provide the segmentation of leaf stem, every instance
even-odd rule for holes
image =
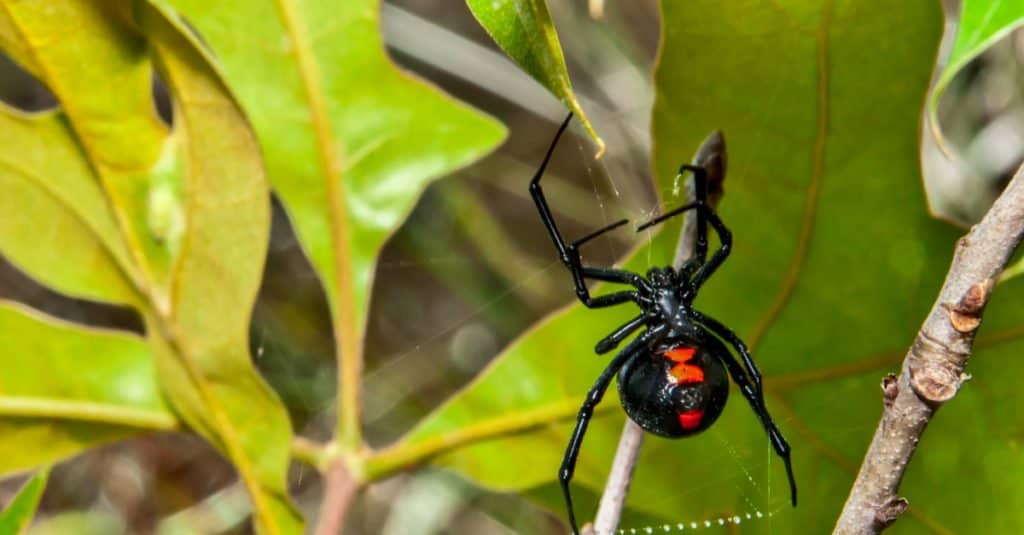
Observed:
[[[330,446],[321,444],[309,439],[297,435],[292,437],[291,446],[291,453],[293,458],[306,464],[316,469],[321,472],[325,472],[327,468]]]
[[[179,428],[179,422],[171,413],[154,410],[137,409],[113,404],[92,402],[83,400],[12,396],[0,396],[0,413],[6,417],[41,418],[85,421],[163,431],[175,430]]]
[[[472,443],[523,432],[560,420],[575,417],[583,397],[567,399],[535,409],[503,416],[460,428],[451,432],[407,445],[405,440],[399,440],[398,445],[375,452],[367,457],[364,465],[366,480],[377,480],[421,463],[430,458]],[[605,403],[598,407],[594,414],[606,412],[614,408],[611,404]]]

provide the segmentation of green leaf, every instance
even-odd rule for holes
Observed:
[[[378,25],[378,3],[374,0],[352,0],[344,2],[241,0],[212,3],[196,0],[172,0],[172,4],[193,24],[211,47],[259,136],[271,183],[283,201],[300,240],[326,288],[341,362],[339,442],[347,452],[362,448],[358,384],[361,374],[362,341],[374,265],[383,243],[412,208],[421,190],[433,179],[480,158],[504,137],[501,126],[394,68],[382,48]]]
[[[0,130],[6,133],[0,156],[0,211],[7,215],[0,219],[0,251],[16,265],[48,286],[72,296],[123,304],[135,303],[139,300],[132,282],[131,262],[103,193],[78,146],[63,114],[57,113],[25,115],[0,104]]]
[[[0,0],[0,42],[56,93],[63,115],[21,118],[9,113],[4,120],[17,125],[25,146],[37,152],[26,162],[13,152],[0,160],[18,168],[0,175],[0,185],[14,194],[10,202],[33,201],[23,218],[0,227],[0,243],[30,273],[64,291],[94,290],[99,297],[112,299],[102,277],[93,273],[87,252],[101,258],[104,247],[111,258],[99,274],[109,274],[113,262],[144,298],[134,300],[144,318],[162,392],[183,420],[218,447],[234,463],[251,496],[257,528],[266,533],[301,533],[301,521],[289,504],[285,487],[291,431],[284,407],[254,369],[248,351],[248,322],[259,285],[269,230],[269,191],[256,139],[233,97],[188,31],[142,2],[64,1],[30,4]],[[65,246],[77,253],[68,259],[90,268],[79,274],[74,263],[65,268],[70,275],[45,263],[50,258],[32,249],[31,240],[51,217],[69,230],[61,239],[82,241]],[[157,120],[149,90],[154,66],[168,86],[175,106],[174,131],[169,133]],[[89,438],[89,427],[74,430]],[[69,171],[74,177],[50,176]],[[62,116],[71,125],[62,129]]]
[[[655,79],[654,140],[655,177],[667,208],[684,202],[671,196],[675,174],[709,132],[722,128],[728,141],[730,170],[719,214],[734,233],[733,255],[703,289],[695,306],[729,325],[749,343],[764,374],[768,408],[792,446],[801,504],[790,509],[785,474],[753,412],[736,392],[718,423],[702,436],[676,441],[648,437],[631,488],[624,528],[637,527],[643,513],[674,524],[761,511],[772,519],[744,523],[744,532],[824,532],[832,528],[881,412],[878,382],[886,371],[896,371],[940,285],[958,236],[953,228],[931,218],[925,207],[918,165],[919,115],[941,26],[940,6],[928,0],[905,2],[895,11],[883,3],[733,3],[708,1],[663,3],[664,41]],[[377,476],[431,458],[489,487],[529,491],[564,515],[560,494],[550,491],[582,396],[611,357],[593,355],[593,344],[636,312],[632,307],[597,311],[574,305],[516,340],[481,376],[370,465]],[[968,496],[1006,493],[1011,504],[1024,499],[1017,486],[998,475],[1021,469],[1016,424],[1011,423],[1017,377],[1024,365],[1011,356],[1021,346],[1022,288],[1017,280],[1003,285],[990,307],[972,371],[976,378],[930,427],[901,490],[914,504],[899,525],[907,533],[1010,531],[1021,515],[1004,513],[1002,497],[976,514],[955,504]],[[613,393],[608,394],[586,438],[574,482],[582,494],[599,495],[617,443],[623,418]],[[676,220],[625,264],[643,273],[650,264],[669,264],[679,227]],[[593,502],[577,507],[580,518],[592,518]],[[960,481],[954,493],[941,481]],[[560,276],[568,292],[570,276]]]
[[[937,106],[943,92],[956,75],[972,60],[996,42],[1024,23],[1024,4],[1018,0],[964,0],[960,5],[960,17],[952,49],[945,65],[936,81],[928,102],[927,111],[936,138],[941,144],[942,138],[937,117]]]
[[[18,534],[23,532],[34,516],[41,496],[45,488],[48,477],[49,469],[45,468],[40,470],[30,479],[26,482],[13,499],[0,514],[0,533],[9,534]]]
[[[150,92],[152,71],[145,39],[131,28],[131,2],[76,1],[64,0],[43,3],[2,0],[0,4],[0,42],[7,51],[56,95],[80,146],[106,195],[106,200],[120,229],[120,246],[130,251],[134,282],[157,299],[165,299],[172,255],[167,246],[148,227],[148,197],[151,171],[163,155],[167,132],[156,115]]]
[[[65,323],[12,303],[0,302],[0,332],[5,333],[3,349],[0,359],[0,433],[5,437],[0,443],[0,474],[6,474],[55,462],[93,446],[145,432],[177,429],[177,420],[161,399],[155,376],[152,355],[144,341],[136,336],[114,331],[103,331]]]
[[[467,4],[480,24],[500,47],[530,75],[553,94],[579,118],[589,134],[598,145],[598,157],[604,152],[605,145],[594,129],[574,94],[557,33],[545,0],[466,0]]]
[[[277,397],[253,368],[248,348],[248,324],[258,288],[269,234],[269,193],[254,134],[223,82],[187,31],[148,4],[140,9],[140,24],[152,46],[155,65],[168,86],[177,112],[175,135],[180,136],[182,150],[180,157],[187,172],[183,178],[185,226],[182,237],[182,251],[174,266],[169,318],[149,318],[150,341],[157,350],[157,363],[163,387],[176,408],[193,427],[219,446],[236,466],[249,491],[258,525],[264,533],[301,533],[303,523],[289,503],[285,484],[291,435],[287,413]]]

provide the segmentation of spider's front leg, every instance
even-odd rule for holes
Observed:
[[[595,345],[595,352],[599,355],[609,352],[631,334],[641,327],[646,323],[646,319],[645,315],[641,314],[618,328]]]
[[[530,183],[529,190],[536,205],[542,221],[558,251],[560,259],[572,274],[577,297],[588,308],[601,308],[615,305],[630,301],[639,302],[639,295],[637,291],[627,291],[617,292],[595,298],[591,296],[585,282],[587,278],[610,282],[630,284],[642,291],[649,291],[650,287],[641,276],[623,270],[583,266],[578,249],[585,243],[607,232],[626,224],[628,220],[621,220],[606,226],[567,245],[559,230],[544,195],[540,182],[559,139],[571,120],[573,114],[569,114],[557,132],[548,150],[542,163]]]

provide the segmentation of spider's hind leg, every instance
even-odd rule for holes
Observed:
[[[743,342],[729,329],[715,320],[697,311],[691,311],[692,315],[715,345],[720,346],[720,350],[715,352],[761,422],[776,453],[784,462],[791,491],[791,500],[794,507],[797,502],[797,490],[792,467],[790,446],[774,423],[766,407],[761,386],[761,375]],[[742,366],[717,338],[712,335],[717,335],[731,344],[740,354],[743,361]]]
[[[638,354],[639,349],[663,336],[666,331],[665,325],[644,332],[631,341],[628,345],[617,354],[589,390],[577,415],[577,421],[565,453],[558,473],[558,477],[567,506],[569,519],[573,534],[578,535],[578,529],[572,502],[570,487],[583,439],[595,409],[600,402],[615,375],[627,362]]]

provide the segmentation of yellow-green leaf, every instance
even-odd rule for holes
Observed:
[[[502,126],[394,68],[384,52],[378,27],[378,2],[374,0],[323,1],[303,0],[236,0],[211,3],[198,0],[174,0],[167,2],[178,8],[209,44],[257,131],[272,184],[282,199],[305,250],[327,290],[340,359],[339,441],[348,452],[362,447],[358,384],[361,378],[362,344],[374,264],[385,239],[403,220],[428,182],[482,156],[503,138]]]
[[[161,391],[180,416],[232,460],[252,497],[257,528],[266,533],[301,533],[301,521],[288,502],[285,486],[291,430],[284,407],[252,367],[247,338],[249,316],[258,289],[269,230],[269,193],[257,143],[234,99],[187,30],[141,2],[63,1],[32,4],[0,0],[0,42],[55,92],[70,127],[60,131],[58,120],[32,117],[19,143],[30,146],[37,130],[48,134],[34,143],[56,143],[52,153],[36,147],[33,161],[23,162],[12,154],[9,160],[31,166],[1,185],[25,199],[43,194],[18,192],[27,175],[56,200],[32,212],[15,210],[23,220],[42,226],[75,217],[88,223],[98,214],[115,223],[116,239],[103,242],[143,296],[134,303],[144,317]],[[41,252],[31,250],[27,222],[10,231],[14,259],[59,290],[77,289],[48,272]],[[149,86],[155,66],[169,88],[175,105],[174,131],[169,133],[156,119]],[[69,223],[63,239],[89,238],[87,230],[100,242],[108,236],[89,225],[79,230]],[[55,173],[89,169],[93,174],[93,190]],[[76,273],[75,285],[90,286],[97,281]],[[74,247],[93,246],[85,239]],[[81,252],[68,260],[84,261]],[[43,154],[60,160],[44,161]],[[95,203],[98,189],[103,202]]]
[[[1,0],[0,7],[0,41],[8,52],[55,94],[92,169],[96,173],[134,262],[140,283],[153,295],[163,295],[172,257],[166,247],[147,227],[149,176],[164,150],[166,130],[157,117],[150,93],[152,71],[145,39],[131,28],[131,1],[108,2],[100,0],[29,2]]]
[[[0,131],[4,132],[4,142],[0,151],[0,212],[6,215],[0,219],[0,251],[24,271],[50,287],[73,296],[129,305],[139,300],[132,279],[132,263],[107,205],[105,197],[62,114],[55,112],[33,115],[26,115],[0,104]]]
[[[11,303],[0,302],[0,333],[4,333],[0,359],[0,433],[4,438],[0,443],[0,475],[52,463],[97,445],[148,431],[170,430],[177,428],[177,419],[164,404],[157,385],[151,351],[142,338],[124,333],[91,329],[66,323]]]
[[[150,338],[156,350],[163,388],[187,421],[223,450],[237,468],[250,493],[258,525],[263,533],[301,533],[301,520],[289,504],[285,483],[291,434],[287,413],[275,394],[252,367],[248,346],[248,323],[260,281],[269,232],[269,192],[256,140],[240,109],[202,51],[181,26],[150,5],[140,7],[140,25],[152,45],[154,63],[168,86],[176,109],[175,133],[180,139],[183,180],[185,226],[181,239],[181,252],[174,265],[168,316],[150,320]]]

